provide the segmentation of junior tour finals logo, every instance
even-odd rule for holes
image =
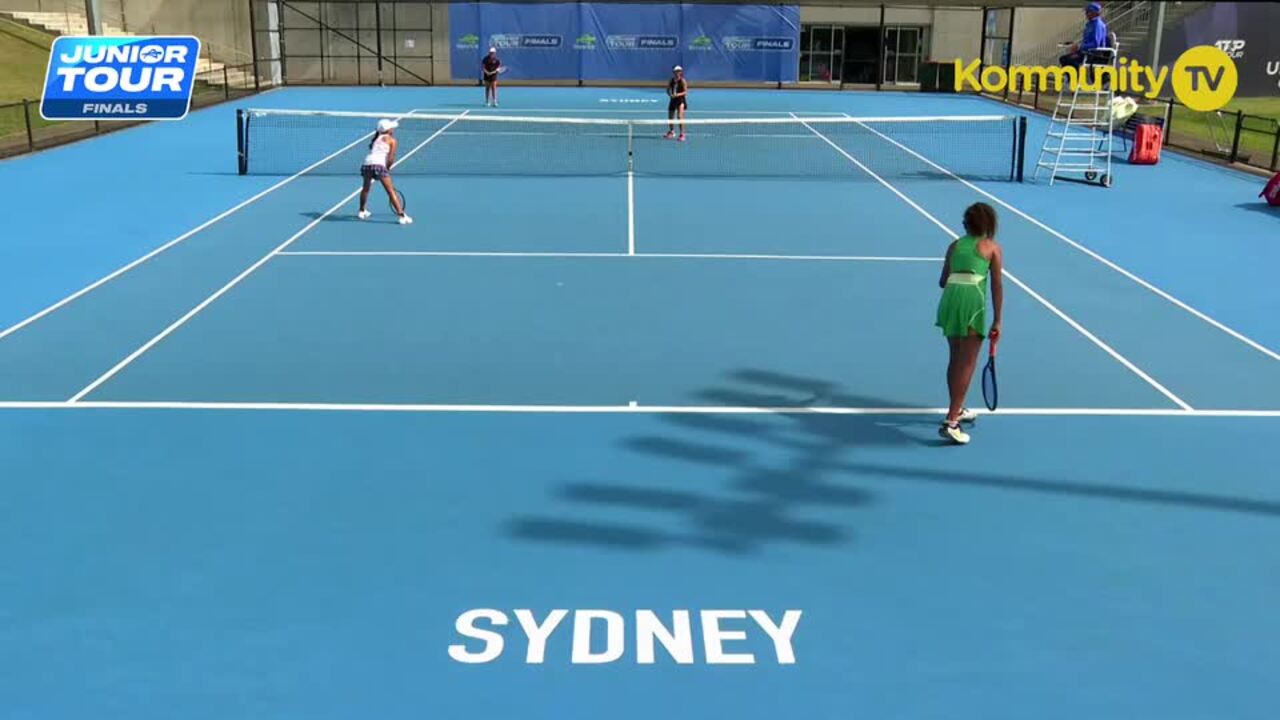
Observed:
[[[185,116],[189,108],[200,44],[197,38],[188,36],[140,37],[63,36],[55,39],[50,55],[41,103],[41,115],[49,120],[180,119]]]

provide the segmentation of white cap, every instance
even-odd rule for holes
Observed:
[[[673,68],[673,72],[679,71],[682,72],[683,70],[682,66],[678,65],[677,65]]]
[[[381,119],[377,124],[377,131],[385,133],[398,127],[398,122],[391,119]]]
[[[496,53],[496,48],[494,47],[490,47],[488,50],[489,53]]]

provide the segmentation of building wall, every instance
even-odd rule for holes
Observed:
[[[108,18],[118,15],[123,18],[128,30],[137,33],[196,34],[204,43],[211,44],[215,59],[231,63],[246,62],[250,55],[250,27],[248,3],[243,0],[103,0],[102,7]]]
[[[1059,54],[1056,44],[1069,36],[1073,39],[1082,33],[1084,18],[1080,8],[1020,8],[1015,11],[1014,22],[1012,61],[1016,64],[1038,64],[1050,61]]]
[[[974,58],[978,56],[981,40],[982,11],[978,8],[904,8],[888,7],[885,14],[885,24],[890,25],[911,25],[928,27],[929,41],[929,58],[936,60],[951,60],[957,58]],[[878,7],[845,7],[801,6],[801,22],[807,24],[827,24],[853,26],[874,26],[880,23],[880,11]]]
[[[931,37],[929,60],[945,62],[957,59],[968,60],[979,57],[981,50],[981,43],[983,14],[981,9],[936,9]]]

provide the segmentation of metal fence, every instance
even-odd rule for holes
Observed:
[[[1238,164],[1269,171],[1280,171],[1280,119],[1250,114],[1240,111],[1201,112],[1192,110],[1171,97],[1152,101],[1140,101],[1139,114],[1156,117],[1163,126],[1163,146],[1200,157],[1230,164]],[[1015,89],[992,98],[1047,114],[1052,114],[1058,97],[1056,92],[1043,93],[1036,89],[1027,90]],[[1117,132],[1125,133],[1124,128],[1117,128]]]
[[[146,121],[49,121],[40,116],[40,99],[25,99],[17,102],[0,105],[0,158],[34,151],[142,124]],[[254,94],[265,87],[260,78],[255,75],[253,63],[235,66],[226,66],[197,74],[190,107],[196,109]]]

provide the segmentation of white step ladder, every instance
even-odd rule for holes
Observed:
[[[1113,35],[1110,48],[1100,48],[1091,52],[1087,58],[1093,63],[1080,66],[1080,80],[1073,89],[1063,86],[1060,90],[1054,113],[1037,161],[1035,179],[1039,178],[1041,170],[1049,170],[1049,185],[1060,179],[1111,187],[1112,165],[1114,82],[1099,82],[1092,69],[1100,67],[1116,67],[1116,42]],[[1092,89],[1081,89],[1087,80]]]

